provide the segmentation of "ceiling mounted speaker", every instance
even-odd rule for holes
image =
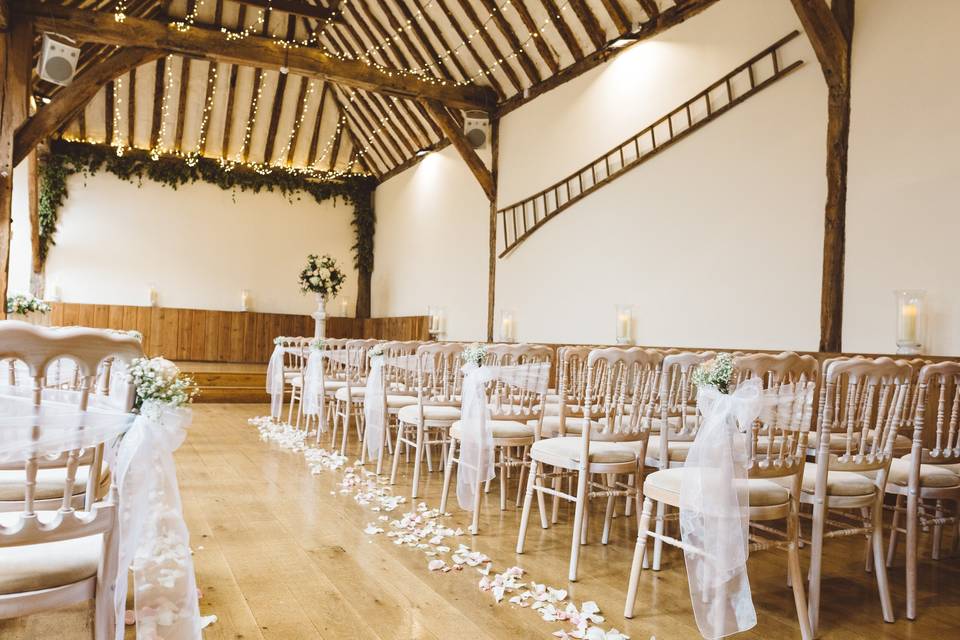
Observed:
[[[48,34],[44,34],[37,70],[40,78],[59,85],[66,86],[70,84],[75,74],[80,52],[79,48],[54,39]]]
[[[469,110],[464,112],[464,135],[474,149],[486,148],[489,144],[490,132],[490,123],[489,118],[486,112],[477,110]]]

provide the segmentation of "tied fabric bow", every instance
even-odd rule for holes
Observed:
[[[758,378],[741,383],[732,394],[723,394],[713,387],[698,388],[697,402],[703,421],[685,462],[680,494],[680,523],[690,594],[697,624],[703,637],[711,640],[747,630],[757,624],[746,566],[749,538],[749,502],[747,465],[750,459],[747,431],[763,409],[762,382]]]
[[[369,459],[378,460],[382,451],[386,417],[386,404],[384,374],[385,359],[383,355],[370,357],[370,369],[368,375],[364,400],[364,407],[365,429],[364,438]]]
[[[268,364],[266,379],[266,392],[271,395],[271,415],[274,420],[279,420],[283,401],[285,381],[284,376],[284,356],[287,354],[292,354],[300,352],[299,348],[276,345]]]
[[[461,433],[460,452],[457,480],[457,496],[460,507],[465,510],[472,511],[476,509],[476,502],[480,494],[479,486],[495,476],[493,436],[489,424],[491,418],[486,399],[486,385],[496,377],[497,367],[479,366],[473,362],[463,366],[464,375],[462,393],[460,428]]]

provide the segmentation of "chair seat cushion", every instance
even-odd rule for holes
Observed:
[[[943,488],[960,486],[960,476],[945,468],[941,468],[937,465],[920,464],[919,486],[930,488]],[[909,482],[909,476],[912,464],[910,459],[899,458],[892,460],[888,479],[889,483],[901,486],[907,486]],[[872,478],[876,472],[871,472],[864,475]]]
[[[387,404],[388,408],[394,408],[398,409],[407,406],[416,405],[418,401],[416,397],[414,396],[398,394],[387,394]]]
[[[66,468],[61,467],[40,469],[37,473],[37,481],[35,499],[39,500],[62,499],[66,480]],[[24,500],[25,482],[26,478],[24,469],[15,469],[11,470],[0,470],[0,502],[19,502]],[[81,495],[85,492],[89,471],[89,466],[77,467],[74,483],[73,496]],[[109,488],[110,479],[109,472],[105,471],[101,479],[97,497],[105,496],[105,490]]]
[[[668,441],[668,460],[672,462],[684,462],[693,444],[693,441],[671,440]],[[659,459],[660,451],[660,437],[656,435],[651,435],[648,439],[647,456],[654,459]]]
[[[0,595],[37,591],[70,584],[96,576],[102,551],[102,535],[95,535],[86,537],[41,544],[0,548]],[[0,513],[0,523],[8,527],[16,523],[20,513]],[[54,511],[41,511],[37,513],[41,521],[48,521],[56,515]]]
[[[686,415],[686,429],[694,432],[698,425],[698,418],[694,409]],[[650,420],[650,430],[653,432],[659,432],[662,430],[663,420],[659,417],[652,417]],[[668,416],[667,423],[674,431],[680,427],[681,416],[677,415],[675,416]]]
[[[346,381],[342,380],[324,380],[324,390],[334,390],[342,388],[346,386]]]
[[[531,456],[537,459],[537,454],[553,457],[562,457],[580,463],[582,451],[582,439],[578,437],[569,438],[554,438],[542,439],[533,444],[531,451]],[[627,463],[635,461],[637,457],[636,451],[631,447],[629,442],[590,441],[589,461],[593,463]]]
[[[960,462],[943,464],[930,463],[929,462],[924,465],[942,469],[946,469],[956,474],[960,475]],[[900,459],[908,461],[911,459],[911,454],[906,454]]]
[[[521,422],[510,420],[492,420],[488,423],[494,439],[510,439],[533,438],[535,430],[533,426]],[[450,435],[454,438],[460,439],[462,436],[460,419],[452,424],[450,431]]]
[[[301,373],[298,371],[284,371],[283,376],[285,380],[290,380],[297,377],[301,377]]]
[[[858,496],[872,495],[876,489],[873,481],[862,473],[846,471],[829,471],[827,478],[827,495],[840,497],[845,496],[849,497]],[[817,463],[806,463],[804,467],[802,489],[803,493],[815,493]],[[773,481],[786,487],[790,486],[794,478],[778,478]]]
[[[556,403],[544,402],[544,416],[559,416],[560,404]],[[567,416],[575,415],[579,412],[581,412],[581,408],[579,406],[570,404],[572,405],[567,405]]]
[[[447,421],[452,422],[459,419],[461,415],[460,408],[451,406],[446,406],[424,405],[423,410],[425,420],[430,421]],[[404,406],[398,413],[398,417],[400,421],[411,424],[416,424],[419,420],[419,411],[416,398],[414,398],[414,403],[408,406]]]
[[[300,374],[296,374],[288,378],[287,378],[285,373],[285,379],[287,383],[294,387],[301,387],[303,384],[303,376]]]
[[[560,417],[557,415],[548,415],[543,418],[542,429],[541,433],[545,436],[551,437],[560,433]],[[582,432],[583,418],[567,416],[565,426],[567,434],[580,435]],[[602,423],[595,421],[591,421],[591,426],[598,429],[603,427]],[[528,422],[528,424],[535,425],[537,421],[533,420]]]
[[[683,474],[691,471],[682,467],[677,467],[654,472],[646,476],[644,483],[644,493],[654,497],[665,494],[676,495],[674,505],[679,504],[679,499]],[[747,479],[749,490],[749,504],[754,507],[782,505],[789,501],[789,491],[778,482],[765,479]]]
[[[361,385],[353,386],[349,389],[350,393],[354,399],[362,399],[365,394],[366,390],[365,386]],[[337,389],[335,393],[335,398],[338,400],[345,401],[349,399],[347,386],[342,387]]]

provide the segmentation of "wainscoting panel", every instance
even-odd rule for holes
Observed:
[[[302,315],[114,305],[99,305],[75,303],[52,303],[51,326],[82,326],[139,331],[143,336],[144,349],[149,356],[161,355],[173,360],[236,363],[267,363],[273,348],[273,339],[278,336],[313,336],[314,320],[311,316]],[[326,320],[327,337],[372,338],[395,340],[428,340],[428,318],[424,316],[364,319],[331,317]]]

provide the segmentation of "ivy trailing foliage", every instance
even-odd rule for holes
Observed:
[[[176,189],[182,185],[201,181],[213,184],[224,190],[279,192],[292,201],[305,192],[318,203],[339,198],[354,208],[352,224],[355,233],[354,264],[362,278],[372,273],[375,219],[372,196],[376,183],[374,178],[363,176],[342,176],[319,180],[281,170],[263,173],[243,168],[226,168],[216,160],[200,158],[190,162],[174,157],[153,160],[146,151],[128,150],[120,157],[113,147],[54,139],[48,153],[41,158],[38,169],[40,236],[40,259],[44,263],[55,234],[59,210],[67,197],[67,179],[75,174],[93,175],[104,170],[123,180],[140,185],[145,178]]]

